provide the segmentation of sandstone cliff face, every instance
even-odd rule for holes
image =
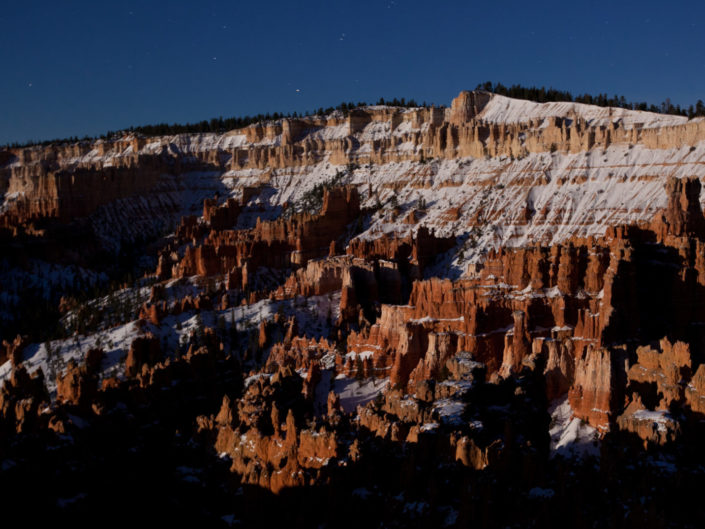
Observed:
[[[182,259],[174,252],[163,252],[156,275],[168,277],[168,262],[179,259],[171,268],[178,276],[227,274],[227,289],[246,290],[253,269],[290,266],[305,262],[277,287],[240,300],[243,304],[259,299],[283,300],[341,292],[338,322],[330,316],[328,325],[341,325],[330,337],[345,340],[346,356],[336,353],[340,344],[297,337],[296,321],[259,325],[258,348],[268,351],[267,369],[285,365],[308,371],[304,395],[311,398],[319,381],[323,357],[332,356],[337,374],[389,378],[391,386],[410,392],[426,380],[442,380],[449,370],[457,371],[457,355],[467,350],[486,367],[488,377],[507,378],[540,368],[549,399],[567,394],[574,414],[606,433],[613,426],[643,434],[635,421],[621,416],[634,384],[653,384],[655,379],[638,380],[631,365],[634,352],[630,343],[670,336],[693,339],[693,325],[703,315],[703,303],[697,294],[705,276],[704,262],[698,257],[704,218],[698,206],[699,184],[698,180],[668,181],[668,203],[649,225],[609,228],[602,237],[574,238],[561,245],[492,250],[467,280],[414,280],[406,305],[402,286],[419,272],[413,269],[431,257],[433,249],[451,244],[422,230],[409,239],[352,240],[345,255],[313,260],[302,257],[335,253],[335,240],[359,213],[359,198],[354,187],[336,188],[326,191],[319,215],[304,214],[275,221],[258,221],[254,229],[231,229],[245,204],[230,200],[219,206],[209,200],[204,204],[202,221],[184,220],[177,237],[196,244],[187,247]],[[212,310],[216,298],[222,310],[230,308],[231,298],[222,287],[219,292],[182,297],[177,303],[155,302],[142,306],[140,317],[158,327],[168,314],[176,315],[192,310]],[[125,360],[125,374],[144,378],[163,356],[158,338],[149,335],[134,340]],[[61,397],[76,404],[81,401],[83,379],[74,367],[59,383]],[[671,387],[656,385],[665,398],[659,409],[689,401],[683,388],[672,382]],[[647,287],[652,280],[667,285],[668,299],[653,296]],[[688,392],[691,401],[699,402],[698,389]],[[639,388],[639,398],[650,400]]]
[[[301,419],[295,418],[306,407],[306,401],[301,393],[301,379],[289,368],[282,368],[268,379],[260,378],[248,387],[236,411],[230,398],[225,395],[220,411],[215,418],[199,417],[202,431],[215,430],[217,434],[215,446],[218,453],[229,456],[232,460],[231,470],[241,475],[243,483],[256,484],[278,493],[284,488],[310,484],[320,479],[330,461],[343,455],[336,433],[323,427],[319,430],[301,428]]]
[[[101,363],[103,356],[103,351],[99,349],[90,349],[86,355],[84,365],[80,367],[73,361],[69,362],[66,372],[57,376],[57,401],[84,407],[88,407],[92,404],[96,397],[98,389],[98,374],[100,373]]]
[[[619,398],[624,386],[624,381],[619,379],[626,367],[624,361],[617,352],[605,349],[588,348],[585,352],[583,357],[577,357],[575,365],[575,380],[569,392],[570,403],[576,415],[602,430],[607,430],[615,410],[620,409],[622,403]]]
[[[476,279],[455,282],[434,280],[415,283],[408,306],[382,306],[380,320],[367,330],[349,335],[348,350],[359,352],[372,351],[371,363],[380,377],[390,369],[392,385],[413,385],[416,381],[439,376],[439,367],[457,351],[469,350],[492,371],[504,376],[520,372],[533,357],[543,358],[548,395],[553,398],[568,391],[574,414],[606,432],[621,412],[627,384],[628,351],[617,345],[636,339],[650,339],[667,334],[689,336],[689,322],[700,321],[701,303],[684,292],[698,290],[701,265],[691,255],[687,241],[700,241],[703,215],[697,205],[700,187],[698,180],[672,181],[666,186],[670,196],[668,206],[654,221],[654,231],[621,228],[608,231],[601,239],[573,240],[565,245],[490,252]],[[669,282],[665,287],[670,296],[681,295],[672,307],[673,314],[663,316],[665,299],[649,299],[644,281]],[[663,266],[676,266],[673,276],[663,273]],[[652,246],[658,239],[663,246],[659,249]]]
[[[143,366],[155,365],[160,358],[160,344],[158,339],[152,335],[146,336],[135,338],[130,347],[125,363],[125,373],[129,376],[135,376],[143,371]]]
[[[109,144],[99,141],[92,144],[85,142],[72,145],[56,145],[13,150],[13,157],[0,166],[0,181],[5,184],[5,204],[0,213],[0,223],[4,226],[15,228],[44,219],[56,219],[63,223],[92,214],[100,207],[129,197],[146,197],[161,185],[160,175],[180,173],[186,171],[207,168],[207,162],[183,160],[165,150],[140,154],[139,149],[145,142],[139,139],[114,141]]]
[[[84,443],[59,449],[75,455],[96,439],[145,431],[162,436],[141,455],[184,450],[208,472],[187,472],[191,484],[230,472],[238,498],[298,498],[296,490],[361,499],[375,493],[360,486],[374,476],[412,520],[426,508],[437,514],[422,523],[437,526],[462,502],[437,490],[488,490],[482,509],[505,496],[516,502],[549,501],[544,482],[553,471],[559,476],[551,491],[560,495],[583,474],[597,480],[591,466],[551,457],[570,453],[566,445],[602,444],[601,462],[609,471],[632,446],[669,457],[682,446],[693,452],[705,405],[705,227],[699,178],[705,157],[703,121],[570,104],[535,105],[478,92],[463,92],[448,109],[371,107],[329,115],[263,123],[221,135],[189,135],[24,149],[0,154],[1,241],[54,240],[56,225],[79,220],[91,230],[110,230],[136,218],[181,216],[173,234],[148,250],[156,266],[145,276],[87,304],[67,296],[61,303],[62,323],[89,313],[92,328],[38,344],[21,336],[0,344],[0,454],[15,453],[17,436]],[[423,507],[405,497],[414,481],[430,503]],[[483,519],[477,503],[458,525]],[[513,490],[518,475],[539,489]],[[0,280],[0,300],[13,295]],[[512,477],[494,486],[496,477]]]
[[[168,277],[168,262],[178,260],[172,267],[172,276],[183,277],[194,275],[209,276],[221,274],[228,274],[230,288],[248,289],[248,271],[259,267],[282,268],[306,265],[308,260],[327,254],[331,244],[343,235],[347,225],[359,216],[359,198],[355,187],[326,189],[321,212],[314,215],[307,213],[297,214],[291,218],[272,221],[257,221],[255,228],[248,230],[221,229],[225,224],[230,228],[233,222],[223,222],[225,218],[237,219],[237,206],[232,200],[217,209],[208,201],[204,207],[207,214],[204,218],[207,224],[199,225],[192,222],[182,225],[179,234],[183,241],[193,240],[197,243],[187,247],[183,257],[174,259],[174,252],[168,248],[161,253],[158,273],[162,277]],[[198,241],[198,236],[206,233],[205,239]]]
[[[5,193],[2,224],[12,228],[45,218],[71,219],[88,215],[99,207],[129,197],[149,195],[163,185],[162,176],[209,170],[225,173],[243,197],[256,178],[258,184],[277,184],[282,179],[289,179],[293,187],[278,198],[280,204],[297,192],[302,175],[327,171],[322,163],[340,167],[350,164],[388,166],[373,180],[375,189],[404,188],[404,196],[411,196],[415,189],[470,186],[475,194],[487,189],[495,199],[486,205],[466,194],[449,195],[447,207],[460,213],[465,221],[481,216],[489,220],[502,217],[504,222],[533,227],[533,239],[556,235],[555,224],[567,216],[575,225],[574,231],[583,231],[598,223],[602,232],[604,223],[587,212],[565,209],[566,201],[552,201],[522,192],[527,184],[559,189],[566,184],[587,184],[594,199],[597,185],[618,187],[620,194],[627,183],[659,180],[659,175],[640,165],[638,148],[668,153],[663,161],[697,173],[700,151],[681,150],[674,154],[667,150],[696,145],[705,138],[705,122],[631,111],[605,109],[574,104],[535,104],[477,91],[460,93],[449,109],[372,107],[356,110],[346,117],[338,114],[286,120],[255,125],[223,134],[183,135],[167,138],[133,138],[9,150],[0,163],[0,187]],[[463,161],[449,179],[447,169],[424,162],[430,159],[451,161],[469,157],[480,160],[487,156],[497,158],[509,178],[490,177],[463,184],[464,165],[473,161]],[[617,220],[626,214],[648,220],[653,211],[642,211],[647,202],[631,200],[627,213],[596,201]],[[616,150],[603,160],[591,155],[586,165],[577,157],[553,158],[572,154],[597,152],[600,148]],[[504,195],[513,195],[511,210],[495,198],[500,195],[491,187],[501,183]],[[357,185],[371,182],[369,173],[354,175]],[[422,223],[442,226],[432,214]],[[519,234],[501,234],[504,240],[517,239]],[[481,173],[494,173],[495,168],[482,168]],[[546,158],[532,155],[560,153]]]
[[[2,219],[3,225],[8,227],[34,220],[49,218],[56,218],[65,222],[77,217],[85,217],[102,205],[121,198],[148,193],[157,184],[158,170],[143,166],[128,168],[103,168],[99,171],[84,169],[43,173],[35,178],[31,176],[10,177],[6,194],[14,194],[19,197],[12,205],[10,210],[4,213]]]
[[[41,370],[29,375],[27,371],[22,365],[13,369],[9,378],[4,381],[0,394],[0,428],[5,436],[9,432],[15,432],[19,433],[33,431],[39,424],[38,416],[42,405],[49,399],[44,384],[44,376]]]

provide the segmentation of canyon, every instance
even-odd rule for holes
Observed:
[[[126,522],[143,509],[149,520],[209,520],[224,525],[354,526],[383,518],[388,527],[510,526],[527,517],[535,527],[562,526],[566,519],[637,527],[689,526],[704,514],[701,506],[670,501],[703,483],[703,455],[698,447],[705,410],[705,166],[705,120],[567,102],[535,103],[477,90],[461,92],[448,107],[365,106],[342,112],[264,122],[224,133],[147,137],[126,133],[111,139],[5,149],[0,152],[0,476],[3,496],[28,510],[36,482],[44,483],[36,496],[48,520],[101,510],[106,493],[128,505],[115,519]],[[170,518],[160,518],[152,500],[173,506]]]

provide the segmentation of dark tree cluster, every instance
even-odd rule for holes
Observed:
[[[315,214],[322,209],[324,192],[338,186],[342,185],[344,180],[348,175],[352,175],[353,171],[359,167],[355,164],[348,164],[346,172],[339,171],[332,177],[328,180],[317,184],[311,189],[304,193],[300,199],[294,204],[290,204],[284,212],[284,217],[289,217],[294,213],[298,211],[303,211]]]
[[[674,106],[668,98],[659,105],[649,104],[645,102],[628,102],[625,97],[616,95],[609,97],[606,93],[596,95],[584,94],[574,95],[568,91],[563,91],[552,88],[538,87],[533,86],[527,87],[515,84],[508,87],[500,83],[493,83],[489,81],[478,85],[476,89],[483,90],[508,97],[539,102],[556,102],[560,101],[581,103],[605,107],[617,107],[632,110],[647,111],[656,113],[678,115],[690,118],[705,116],[705,104],[702,100],[698,100],[695,105],[691,105],[687,108],[681,108],[679,104]]]
[[[329,114],[335,111],[340,111],[346,116],[354,109],[368,105],[363,101],[355,103],[351,101],[341,103],[334,107],[320,108],[300,114],[296,112],[286,114],[277,112],[247,116],[224,118],[220,117],[193,123],[163,123],[133,127],[118,131],[109,131],[98,137],[85,136],[79,139],[75,136],[66,138],[41,141],[16,142],[6,145],[5,148],[20,148],[34,146],[43,146],[51,144],[68,144],[99,139],[108,140],[122,136],[125,132],[134,133],[148,137],[189,133],[220,133],[258,123],[287,118],[295,118]],[[659,105],[642,102],[628,102],[624,96],[609,96],[605,93],[596,95],[586,94],[574,95],[570,92],[548,87],[524,86],[515,84],[508,87],[500,83],[488,81],[477,85],[476,89],[483,90],[513,98],[529,100],[543,103],[560,101],[581,103],[606,107],[615,107],[643,111],[684,116],[690,118],[705,116],[705,104],[701,99],[686,108],[679,105],[673,105],[669,97]],[[381,98],[375,104],[406,108],[432,106],[424,102],[418,104],[415,99],[395,98],[390,100]]]
[[[388,106],[409,108],[418,107],[426,107],[430,106],[425,101],[419,105],[413,98],[407,101],[403,98],[399,99],[395,98],[392,100],[385,100],[384,98],[380,98],[376,104],[379,105],[384,105]]]
[[[367,102],[343,102],[334,107],[321,108],[300,114],[296,112],[286,114],[275,112],[250,116],[225,118],[220,117],[193,123],[180,124],[176,123],[171,124],[165,123],[132,127],[118,131],[109,131],[97,137],[86,136],[82,138],[74,137],[41,141],[30,141],[23,143],[16,142],[6,145],[5,148],[21,148],[33,146],[45,146],[51,144],[72,144],[81,141],[92,141],[98,139],[109,140],[120,137],[127,132],[149,137],[187,133],[221,133],[259,123],[287,118],[294,118],[329,114],[335,111],[340,111],[346,116],[354,109],[367,106]],[[425,102],[419,106],[413,98],[408,101],[404,98],[385,101],[384,97],[380,98],[377,104],[391,106],[408,108],[422,106],[428,106]]]
[[[54,144],[56,145],[69,144],[73,144],[81,142],[87,142],[96,140],[98,138],[85,135],[85,136],[81,138],[74,136],[63,138],[58,138],[47,140],[31,140],[23,143],[17,142],[8,143],[3,146],[0,146],[1,149],[21,148],[35,146],[45,146]],[[110,136],[118,133],[109,132],[99,137],[105,139]]]

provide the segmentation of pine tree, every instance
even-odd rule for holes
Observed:
[[[695,107],[695,116],[698,117],[705,116],[705,105],[702,100],[698,100]]]
[[[355,378],[358,380],[362,380],[365,378],[364,375],[364,365],[362,359],[360,355],[356,355],[355,366]]]

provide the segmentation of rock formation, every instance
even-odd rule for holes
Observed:
[[[137,511],[155,498],[179,513],[179,502],[199,511],[195,519],[244,526],[332,526],[420,526],[517,526],[516,511],[542,527],[572,519],[588,525],[687,525],[703,513],[699,506],[687,507],[687,521],[672,504],[673,494],[697,488],[705,465],[697,440],[705,433],[705,218],[700,200],[705,121],[564,102],[539,104],[468,90],[445,108],[363,107],[331,114],[274,120],[223,133],[146,138],[128,134],[111,140],[10,149],[0,151],[0,246],[7,250],[0,283],[0,478],[14,485],[3,496],[10,503],[37,497],[47,512],[105,511],[105,503],[84,486],[87,482]]]

